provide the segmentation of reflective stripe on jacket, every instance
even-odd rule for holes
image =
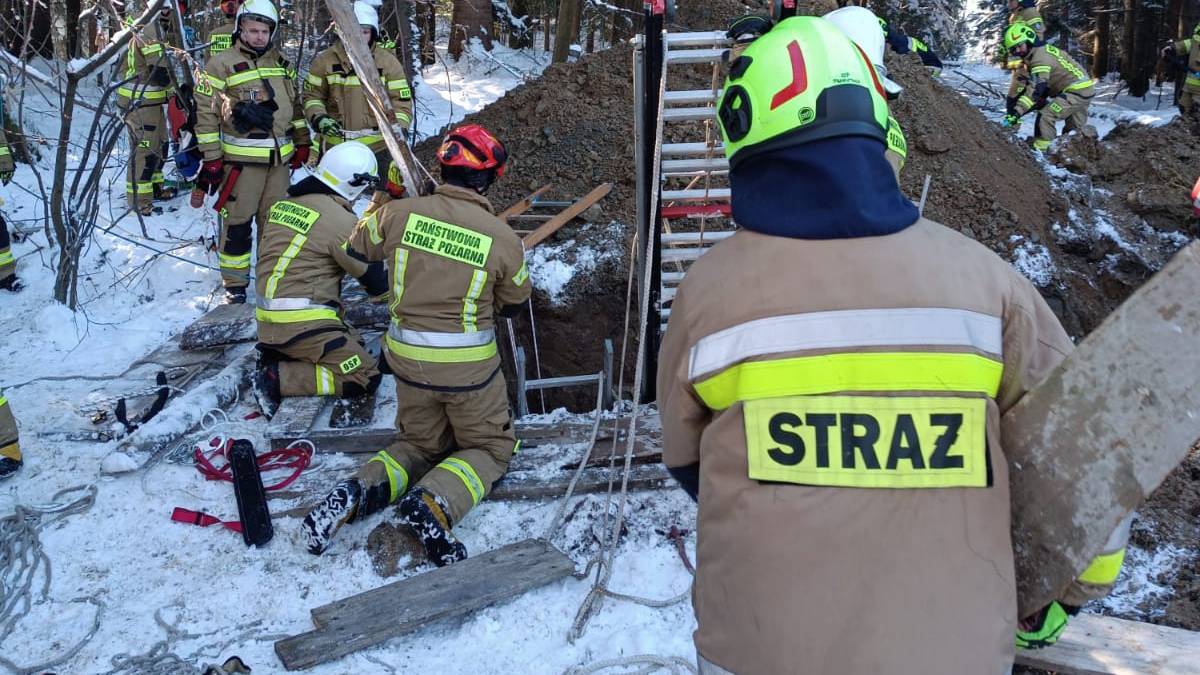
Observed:
[[[334,143],[349,140],[359,140],[376,152],[384,150],[383,138],[378,129],[378,122],[368,105],[366,95],[342,44],[340,42],[316,55],[306,77],[303,90],[304,115],[316,130],[317,118],[327,114],[339,121],[343,129],[343,135],[328,139]],[[407,127],[411,126],[413,110],[412,92],[401,65],[393,53],[377,44],[372,52],[395,114],[395,123]]]
[[[146,25],[127,46],[120,80],[129,80],[120,85],[117,90],[118,100],[123,108],[128,108],[132,100],[149,104],[164,103],[174,91],[171,78],[169,61],[165,42],[169,33],[159,21],[155,20]]]
[[[1085,98],[1093,97],[1095,82],[1069,55],[1051,44],[1034,48],[1023,58],[1029,69],[1030,81],[1018,99],[1016,105],[1017,115],[1023,115],[1039,103],[1037,96],[1040,89],[1046,100],[1064,93],[1074,93]]]

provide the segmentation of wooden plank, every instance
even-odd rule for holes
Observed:
[[[1019,610],[1026,617],[1056,597],[1097,555],[1118,523],[1158,486],[1200,437],[1200,351],[1197,347],[1200,323],[1200,243],[1195,242],[1182,250],[1091,333],[1051,375],[1004,415],[1002,433],[1010,474],[1014,550],[1016,555]]]
[[[604,183],[593,190],[553,218],[541,225],[522,240],[525,249],[530,250],[550,236],[568,222],[604,197],[610,192],[612,187],[612,183]]]
[[[1016,664],[1070,675],[1178,675],[1200,673],[1200,633],[1174,628],[1097,615],[1081,614],[1072,619],[1055,645],[1039,650],[1018,650]]]
[[[370,109],[394,162],[402,175],[403,182],[409,195],[427,194],[422,188],[426,186],[426,180],[418,180],[418,164],[407,144],[398,139],[393,129],[396,119],[385,87],[380,77],[370,50],[348,0],[325,0],[334,24],[335,29],[360,81]]]
[[[312,426],[315,418],[324,409],[329,397],[282,397],[280,406],[270,421],[265,434],[268,439],[283,438],[294,440],[306,437]]]
[[[524,198],[513,204],[497,215],[500,220],[507,222],[509,218],[524,213],[528,210],[533,207],[534,202],[543,194],[552,187],[548,184],[539,188]]]
[[[487,499],[505,501],[561,498],[566,492],[574,471],[564,471],[547,477],[543,472],[528,472],[508,474],[494,486]],[[578,495],[606,492],[612,479],[618,491],[621,479],[620,475],[623,459],[618,458],[615,477],[606,467],[593,467],[585,469],[575,486],[574,493]],[[631,467],[628,489],[632,491],[659,489],[675,485],[662,463]]]
[[[574,571],[574,564],[569,558],[545,542],[531,539],[478,555],[458,563],[374,589],[312,610],[313,618],[318,629],[276,642],[274,649],[288,671],[308,668],[384,642],[437,621],[467,616],[480,609],[570,576]]]

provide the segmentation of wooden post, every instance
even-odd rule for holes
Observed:
[[[380,78],[373,57],[351,8],[348,0],[325,0],[334,22],[337,33],[360,80],[369,105],[393,160],[400,171],[405,186],[409,195],[421,195],[426,193],[422,188],[426,182],[417,179],[417,163],[406,143],[398,139],[392,127],[396,122],[395,113],[391,106],[387,91]]]
[[[1200,242],[1193,242],[1111,314],[1049,377],[1003,416],[1002,435],[1010,473],[1013,532],[1020,616],[1032,614],[1059,595],[1099,552],[1119,521],[1140,504],[1181,461],[1200,435],[1200,387],[1197,383],[1200,360]]]

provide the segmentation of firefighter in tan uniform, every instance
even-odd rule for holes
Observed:
[[[212,194],[223,193],[218,202],[223,220],[218,256],[227,302],[244,303],[252,260],[253,222],[257,222],[260,232],[274,203],[285,196],[291,169],[299,168],[307,159],[309,151],[309,132],[299,110],[293,107],[295,73],[273,45],[278,29],[278,14],[269,0],[248,0],[239,9],[233,47],[209,60],[196,88],[197,117],[196,136],[204,161],[196,186]]]
[[[0,213],[0,289],[18,293],[24,286],[16,274],[16,261],[11,249],[11,240],[7,225]],[[6,185],[11,181],[15,171],[15,162],[3,128],[0,125],[0,184]]]
[[[1036,0],[1008,0],[1008,8],[1011,13],[1008,20],[1009,26],[1019,23],[1023,23],[1033,29],[1037,37],[1036,45],[1039,46],[1045,43],[1045,24],[1036,5]],[[1012,71],[1009,87],[1006,98],[1006,114],[1013,114],[1015,105],[1022,91],[1028,83],[1029,77],[1028,69],[1021,58],[1002,46],[1002,51],[1005,69]]]
[[[1029,81],[1019,97],[1013,111],[1004,118],[1004,126],[1017,126],[1020,117],[1033,109],[1039,109],[1033,145],[1034,150],[1046,150],[1057,135],[1056,123],[1065,119],[1064,134],[1073,130],[1086,131],[1090,101],[1095,93],[1095,83],[1071,57],[1053,45],[1037,46],[1036,32],[1027,25],[1018,23],[1009,27],[1005,33],[1004,44],[1009,53],[1021,57],[1029,71]]]
[[[733,216],[742,229],[695,262],[678,290],[661,350],[657,386],[666,466],[698,504],[696,571],[693,594],[700,673],[812,673],[913,675],[1008,672],[1014,661],[1014,641],[1033,648],[1053,642],[1066,624],[1067,610],[1057,601],[1018,627],[1007,470],[999,417],[1071,351],[1071,341],[1033,286],[987,248],[923,217],[900,192],[883,154],[888,117],[885,98],[864,55],[829,22],[800,16],[782,22],[747,48],[750,65],[726,79],[718,113],[731,174]],[[1088,592],[1099,592],[1116,578],[1123,543],[1088,576]],[[793,70],[795,52],[804,55],[805,73]]]
[[[165,149],[168,139],[167,121],[164,106],[174,91],[170,64],[167,54],[167,41],[170,34],[171,10],[165,7],[156,19],[145,26],[130,43],[126,51],[121,71],[123,80],[129,80],[117,88],[118,107],[124,114],[129,133],[130,159],[127,170],[126,193],[130,208],[144,216],[152,215],[156,211],[153,203],[156,199],[171,199],[175,192],[165,187],[163,172]]]
[[[210,59],[231,48],[233,44],[233,34],[236,30],[236,17],[241,4],[239,0],[223,0],[219,6],[225,17],[226,21],[212,30],[209,35],[209,41],[208,54]]]
[[[288,197],[274,204],[262,233],[256,271],[257,329],[260,364],[255,380],[255,392],[264,414],[272,417],[282,396],[333,396],[354,397],[374,392],[381,379],[376,358],[368,352],[357,332],[344,323],[340,311],[341,281],[346,274],[358,279],[371,296],[383,296],[388,290],[386,270],[382,262],[369,263],[346,244],[358,220],[350,206],[365,190],[379,181],[375,156],[363,143],[346,142],[325,154],[313,175],[288,188]]]
[[[1195,27],[1190,38],[1178,41],[1165,47],[1162,53],[1165,58],[1186,56],[1186,74],[1183,88],[1179,94],[1178,105],[1181,112],[1185,116],[1190,115],[1195,105],[1196,100],[1200,98],[1200,22]]]
[[[366,463],[354,478],[341,482],[307,517],[302,528],[310,552],[321,554],[340,525],[377,511],[398,499],[401,522],[423,545],[430,561],[440,566],[466,558],[467,550],[450,531],[505,472],[517,445],[494,333],[496,316],[513,316],[529,298],[530,288],[521,240],[494,213],[483,193],[502,174],[507,157],[503,145],[481,126],[467,125],[451,130],[437,153],[444,182],[431,196],[389,202],[360,222],[350,240],[350,247],[370,260],[387,260],[391,277],[390,304],[392,323],[386,337],[386,359],[396,379],[398,440]]]
[[[22,466],[22,457],[18,440],[18,431],[15,419],[12,413],[6,397],[0,391],[0,480],[10,477]]]
[[[381,175],[387,176],[391,158],[375,117],[368,105],[365,92],[347,55],[345,47],[340,41],[316,56],[306,77],[303,95],[304,113],[326,149],[346,140],[356,140],[369,146],[376,155]],[[394,54],[380,45],[378,16],[375,9],[360,0],[354,3],[354,12],[372,51],[375,62],[395,113],[395,124],[402,128],[411,128],[413,111],[412,93],[402,66]],[[389,192],[381,189],[375,192],[366,212],[373,211],[389,199]],[[402,181],[392,180],[392,189],[399,191]]]

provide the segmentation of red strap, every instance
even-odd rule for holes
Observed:
[[[215,525],[221,525],[226,528],[239,533],[243,532],[240,521],[223,521],[216,517],[199,511],[194,511],[180,507],[175,507],[171,516],[172,521],[204,527]]]
[[[258,467],[262,473],[282,469],[291,469],[292,473],[275,484],[265,486],[265,490],[270,491],[280,490],[292,484],[310,464],[312,452],[302,448],[291,448],[271,451],[257,456]],[[223,445],[207,454],[198,447],[194,448],[194,458],[197,470],[209,480],[223,480],[232,483],[233,477],[226,454],[232,445],[232,438]],[[219,457],[224,461],[219,465],[212,461]]]

